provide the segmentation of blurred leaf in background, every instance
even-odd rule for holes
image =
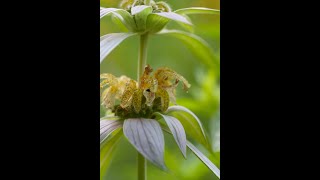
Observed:
[[[192,52],[192,50],[181,41],[173,37],[162,35],[150,36],[148,51],[148,63],[155,69],[165,66],[173,69],[186,78],[192,86],[186,94],[182,89],[182,87],[177,89],[177,104],[187,107],[199,117],[210,140],[214,152],[211,156],[207,149],[200,145],[196,145],[210,160],[220,167],[220,121],[219,113],[220,97],[220,75],[218,70],[199,61],[199,57]],[[218,179],[189,149],[187,152],[187,160],[184,159],[178,147],[175,143],[173,137],[165,134],[165,160],[170,172],[163,172],[148,162],[148,179],[153,180],[192,180],[213,180]],[[135,36],[128,38],[112,51],[108,57],[100,64],[100,73],[111,73],[116,76],[125,75],[133,79],[137,79],[137,65],[139,38]],[[136,151],[123,137],[120,142],[111,165],[107,172],[105,179],[118,180],[129,180],[137,178]],[[213,51],[214,56],[212,61],[220,60],[220,16],[208,15],[189,15],[194,25],[193,32],[207,42]],[[165,2],[170,4],[173,10],[189,7],[204,7],[216,9],[220,9],[220,0],[191,0],[177,1],[169,0]],[[126,28],[113,25],[118,20],[111,17],[105,17],[100,23],[100,36],[110,33],[122,32]],[[100,0],[100,5],[104,7],[118,7],[120,1],[108,0]],[[176,28],[186,32],[188,31],[175,22],[169,22],[167,28],[170,29]],[[105,115],[104,108],[100,108],[100,117]]]

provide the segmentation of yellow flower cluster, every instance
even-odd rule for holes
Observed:
[[[101,80],[100,88],[104,89],[101,96],[102,105],[109,109],[115,109],[116,106],[129,111],[132,110],[138,115],[142,109],[150,107],[155,106],[162,112],[166,111],[169,105],[169,100],[175,104],[175,90],[181,80],[183,84],[184,90],[190,89],[190,85],[186,79],[174,71],[166,67],[157,69],[152,76],[153,69],[148,65],[147,65],[141,78],[139,83],[125,76],[117,77],[107,73],[99,75]],[[120,102],[119,106],[115,105],[117,100],[121,101]],[[154,102],[159,98],[159,104]],[[108,88],[104,87],[108,86]]]

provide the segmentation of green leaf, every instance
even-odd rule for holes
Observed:
[[[183,155],[186,159],[186,134],[183,126],[180,122],[179,120],[178,120],[174,117],[166,115],[164,115],[160,113],[156,112],[155,115],[157,115],[163,118],[165,121],[170,130],[173,135],[175,140]]]
[[[100,144],[109,137],[109,135],[117,129],[121,127],[122,127],[122,121],[116,120],[101,120],[100,123]]]
[[[157,34],[161,35],[165,35],[177,38],[181,40],[189,49],[191,51],[197,56],[199,57],[199,61],[200,59],[205,65],[210,66],[207,68],[212,68],[216,70],[217,71],[220,69],[218,68],[220,63],[218,59],[214,56],[213,52],[208,43],[198,36],[194,34],[182,31],[176,30],[163,30],[157,33]]]
[[[131,118],[124,121],[123,130],[124,134],[132,145],[135,147],[138,152],[155,165],[163,170],[167,169],[164,162],[164,137],[160,125],[157,121],[152,119],[136,118]]]
[[[182,15],[177,14],[173,12],[163,12],[161,13],[153,13],[148,16],[147,21],[147,30],[151,33],[155,33],[159,31],[165,27],[167,23],[171,20],[173,20],[181,24],[185,24],[183,26],[185,27],[192,26],[192,24],[190,20],[184,16]],[[189,28],[190,30],[190,27]]]
[[[191,142],[187,141],[187,145],[189,148],[209,169],[220,179],[220,169],[213,164],[203,153],[202,155],[202,152],[195,147]]]
[[[183,16],[173,12],[163,12],[159,13],[154,13],[154,15],[160,16],[168,19],[171,20],[177,21],[183,23],[190,25],[192,25],[192,24],[188,19]]]
[[[163,29],[167,24],[170,20],[167,18],[160,16],[159,16],[155,14],[150,14],[147,18],[147,26],[146,24],[147,31],[149,31],[151,33],[155,33]]]
[[[111,51],[119,45],[122,41],[131,36],[135,35],[135,33],[113,33],[105,35],[101,37],[100,38],[100,63],[108,56]]]
[[[100,7],[100,19],[110,14],[112,14],[117,18],[125,25],[127,29],[131,31],[135,31],[136,29],[136,25],[133,18],[130,13],[122,9],[110,8],[106,8]]]
[[[186,14],[184,15],[191,14],[219,14],[220,16],[220,10],[207,8],[201,7],[189,7],[191,8],[187,8],[179,9],[175,11],[174,12],[178,14]]]
[[[128,29],[118,17],[113,14],[111,16],[112,23],[116,24],[119,28],[120,31],[123,32],[128,32],[129,29]]]
[[[187,24],[179,22],[177,22],[179,25],[187,31],[191,33],[194,33],[194,26],[191,26]],[[191,19],[186,15],[182,14],[182,16],[184,16],[187,20],[191,22]]]
[[[115,152],[115,148],[123,134],[121,130],[120,129],[112,133],[112,136],[110,136],[101,144],[100,145],[100,180],[104,179],[107,170],[111,163],[111,161]]]
[[[187,133],[191,138],[198,141],[210,150],[211,149],[201,122],[198,118],[193,112],[186,108],[182,106],[170,106],[166,112],[166,114],[171,115],[175,117],[181,122]],[[191,115],[191,117],[189,116],[187,115]],[[186,113],[188,114],[183,114]]]
[[[113,8],[106,8],[100,7],[100,19],[106,16],[112,12],[117,11],[115,10],[119,10],[121,9]]]
[[[135,16],[134,17],[136,24],[137,30],[140,31],[146,30],[146,23],[148,15],[152,13],[152,7],[150,6],[141,5],[139,6],[134,6],[131,10],[131,14]]]

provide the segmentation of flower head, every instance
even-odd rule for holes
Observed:
[[[157,69],[152,75],[153,70],[148,64],[145,68],[144,72],[140,79],[140,83],[125,76],[117,77],[107,73],[101,74],[100,79],[102,80],[100,84],[100,88],[103,89],[101,96],[102,105],[108,109],[111,109],[117,116],[126,117],[149,117],[151,113],[156,112],[164,112],[168,109],[170,100],[175,104],[175,90],[181,80],[186,91],[191,86],[185,78],[174,71],[166,67]],[[118,100],[119,104],[115,104]]]

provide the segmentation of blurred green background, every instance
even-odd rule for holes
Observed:
[[[220,168],[220,122],[219,107],[220,101],[219,66],[215,69],[206,67],[188,48],[185,44],[178,39],[167,36],[150,36],[148,47],[148,63],[154,69],[164,66],[171,68],[186,78],[192,86],[187,93],[183,91],[181,86],[177,90],[177,103],[190,109],[199,117],[202,122],[212,144],[213,154],[211,154],[199,144],[195,145],[216,165]],[[148,163],[147,174],[150,180],[212,180],[219,179],[188,149],[187,160],[185,160],[179,151],[178,147],[171,136],[165,134],[165,162],[171,172],[164,172],[158,169],[150,163]],[[136,80],[139,37],[130,37],[122,43],[100,64],[100,73],[111,73],[117,76],[124,75]],[[137,151],[122,137],[120,144],[116,149],[116,153],[113,159],[111,166],[108,170],[107,175],[107,180],[133,180],[137,179]],[[215,57],[219,62],[220,56],[220,15],[189,15],[194,25],[194,33],[201,37],[210,45],[214,52]],[[180,1],[169,0],[165,2],[170,4],[173,10],[189,7],[206,7],[216,9],[220,9],[220,0],[188,0]],[[109,33],[121,32],[122,30],[113,23],[110,17],[100,20],[100,36]],[[117,7],[120,1],[112,0],[100,0],[101,7]],[[170,22],[167,27],[169,29],[177,29],[184,30],[174,22]],[[104,109],[100,107],[100,116],[102,117],[105,113]]]

